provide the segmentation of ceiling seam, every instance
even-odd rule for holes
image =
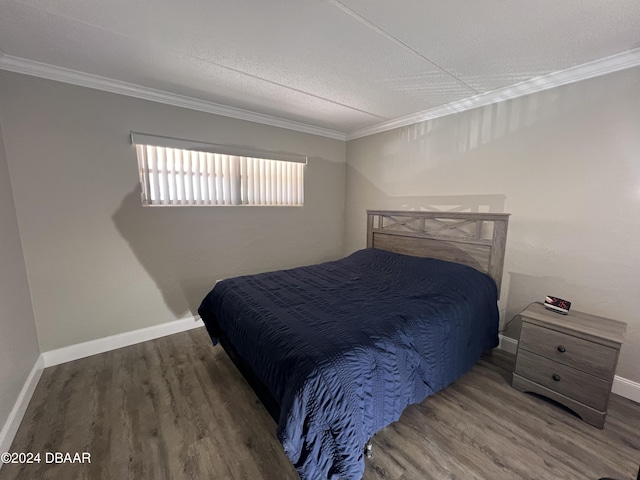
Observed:
[[[340,0],[328,0],[326,1],[364,25],[412,54],[421,58],[448,76],[452,78],[457,82],[477,94],[481,92],[479,91],[440,65],[413,48],[401,40],[380,27],[357,12],[343,4]]]
[[[412,125],[437,118],[473,109],[490,105],[592,78],[640,66],[640,47],[627,51],[536,77],[511,85],[446,104],[375,125],[347,133],[347,141],[387,131]]]
[[[212,65],[261,81],[320,100],[367,115],[383,120],[389,120],[389,118],[333,100],[317,95],[267,79],[245,72],[241,70],[188,54],[173,48],[162,46],[165,49],[186,57],[208,64]],[[138,39],[122,33],[107,29],[98,25],[80,20],[74,18],[20,2],[16,2],[24,6],[40,10],[52,16],[61,18],[107,32],[129,40],[141,43],[153,47],[158,47],[155,44]]]

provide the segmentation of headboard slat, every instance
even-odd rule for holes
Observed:
[[[367,246],[415,256],[436,258],[470,266],[487,274],[494,279],[500,292],[503,270],[509,214],[464,212],[406,211],[390,211],[372,210],[367,212]]]

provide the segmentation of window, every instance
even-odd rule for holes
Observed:
[[[304,168],[307,158],[282,154],[275,155],[286,160],[261,157],[273,154],[237,149],[230,147],[131,133],[131,139],[136,148],[142,192],[142,205],[164,206],[259,205],[302,206],[304,198]]]

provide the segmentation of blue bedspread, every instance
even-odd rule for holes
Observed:
[[[365,249],[337,261],[283,271],[233,278],[219,282],[203,301],[199,311],[215,344],[214,325],[223,331],[280,405],[281,413],[277,432],[287,455],[304,480],[333,479],[360,480],[364,471],[363,447],[373,434],[398,419],[407,405],[419,402],[451,383],[469,370],[484,350],[498,346],[497,287],[491,278],[469,267],[433,259],[411,257],[375,249]]]

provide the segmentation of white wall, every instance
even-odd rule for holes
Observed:
[[[625,321],[629,326],[617,373],[636,382],[640,380],[640,195],[640,67],[505,102],[348,142],[345,253],[365,246],[365,209],[443,207],[461,204],[471,208],[511,213],[501,305],[507,318],[511,318],[530,302],[543,299],[547,293],[574,301],[572,308]],[[507,333],[517,339],[520,326],[515,322]]]
[[[342,252],[344,215],[345,142],[189,110],[12,73],[0,72],[0,119],[4,129],[6,149],[41,349],[49,350],[191,316],[216,279],[234,275],[284,268],[338,258]],[[141,207],[135,151],[128,142],[132,131],[310,156],[305,173],[305,207]]]
[[[23,255],[7,165],[0,122],[0,430],[2,430],[28,376],[40,354],[37,335]]]

